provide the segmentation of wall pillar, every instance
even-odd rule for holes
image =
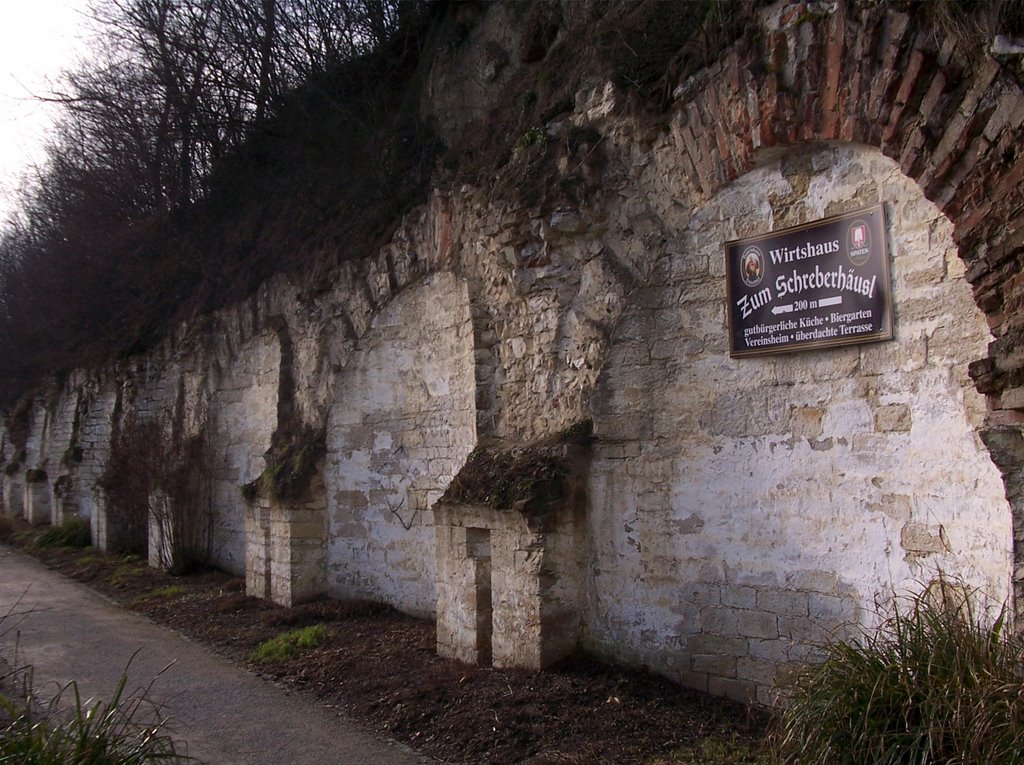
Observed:
[[[174,526],[172,522],[172,498],[165,491],[157,490],[150,494],[149,499],[148,528],[148,565],[154,568],[163,569],[169,569],[173,563],[174,537]]]
[[[468,663],[534,669],[547,667],[575,651],[580,637],[580,595],[581,547],[570,512],[564,507],[540,529],[521,513],[473,505],[435,506],[437,545],[437,648],[440,655]]]
[[[245,521],[246,555],[246,593],[252,596],[268,599],[280,605],[289,606],[318,597],[325,592],[324,543],[325,513],[322,499],[314,499],[305,503],[281,504],[260,497],[247,508]],[[310,488],[309,496],[323,498],[322,482],[318,477]]]
[[[24,517],[25,501],[25,492],[24,483],[22,477],[16,474],[9,476],[5,476],[3,483],[3,501],[6,514],[18,518]]]
[[[104,552],[109,552],[108,527],[108,504],[105,492],[98,488],[92,494],[93,503],[92,512],[90,516],[91,538],[94,547]]]
[[[74,485],[71,475],[66,474],[53,481],[50,487],[51,524],[55,526],[62,525],[68,517],[74,517],[78,516],[77,499],[73,491]]]
[[[30,524],[37,525],[51,522],[50,491],[48,481],[42,481],[26,482],[24,492],[25,516]]]
[[[492,658],[492,574],[489,530],[439,524],[436,528],[437,554],[437,648],[439,655],[469,664],[490,665]]]

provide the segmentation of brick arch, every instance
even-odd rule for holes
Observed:
[[[992,57],[971,58],[963,42],[917,15],[886,7],[853,7],[840,0],[830,14],[819,15],[805,4],[787,5],[769,14],[764,27],[743,37],[717,64],[676,88],[676,109],[670,127],[686,176],[681,183],[696,201],[706,199],[775,153],[800,144],[835,141],[873,146],[892,159],[954,225],[954,237],[978,306],[984,312],[994,337],[986,357],[970,363],[969,372],[979,391],[988,397],[989,414],[980,434],[1003,475],[1014,518],[1015,538],[1021,539],[1024,521],[1024,278],[1024,157],[1024,94],[1019,83]],[[1016,541],[1014,554],[1016,602],[1024,604],[1024,542]]]
[[[918,182],[923,192],[954,224],[954,234],[977,300],[998,339],[991,350],[993,358],[1012,344],[1005,334],[1021,337],[1015,311],[1024,296],[1006,294],[1017,285],[1008,283],[1024,256],[1024,153],[1015,148],[1024,142],[1024,96],[1018,83],[991,58],[969,63],[956,40],[911,15],[883,7],[850,9],[841,1],[831,15],[814,18],[804,4],[786,6],[763,37],[747,36],[714,67],[677,88],[678,107],[670,127],[687,175],[686,182],[696,198],[708,198],[736,178],[755,167],[770,150],[811,142],[840,141],[872,145],[899,163],[904,174]],[[1011,370],[1004,364],[974,365],[971,372],[983,393],[995,396],[1024,376],[1024,358]]]

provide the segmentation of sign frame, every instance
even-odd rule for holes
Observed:
[[[730,357],[737,358],[815,350],[891,340],[894,334],[888,239],[889,229],[884,202],[767,233],[724,242],[727,302],[726,307]]]

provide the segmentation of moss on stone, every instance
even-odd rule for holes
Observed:
[[[28,483],[40,483],[46,481],[48,477],[48,475],[46,471],[40,468],[34,468],[26,471],[25,478]]]
[[[307,429],[301,431],[293,438],[272,448],[265,456],[267,466],[257,479],[240,487],[243,497],[251,503],[261,496],[280,502],[302,499],[308,491],[309,485],[326,450],[326,438],[324,430]]]
[[[573,489],[573,478],[592,438],[592,422],[584,419],[554,437],[525,446],[502,449],[479,447],[473,451],[440,500],[440,505],[471,504],[485,505],[498,510],[514,510],[533,515],[551,510],[569,497]]]

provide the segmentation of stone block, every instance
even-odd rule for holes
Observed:
[[[822,435],[822,420],[824,412],[822,408],[811,406],[792,407],[790,419],[793,435],[798,438],[816,439]]]
[[[745,680],[712,676],[708,677],[708,693],[718,696],[723,696],[731,700],[744,704],[753,704],[756,699],[756,685]]]
[[[808,612],[808,594],[804,592],[781,590],[760,590],[757,595],[757,606],[759,610],[782,615],[789,615],[806,616]]]
[[[927,361],[927,343],[922,337],[914,339],[903,339],[899,342],[876,343],[860,346],[860,370],[863,374],[876,375],[883,375],[896,371],[915,371],[921,369]],[[918,314],[935,313],[935,300],[922,300],[916,308]],[[931,318],[922,314],[919,318]],[[905,319],[913,318],[908,315]]]
[[[799,645],[822,645],[833,636],[831,630],[835,627],[834,623],[830,624],[805,616],[781,616],[779,620],[779,634]]]
[[[723,606],[739,609],[754,609],[756,606],[757,589],[750,587],[731,585],[724,585],[720,587],[720,601]]]
[[[780,638],[781,639],[751,639],[748,641],[749,655],[751,658],[758,659],[778,664],[785,662],[789,659],[791,642],[789,640]]]
[[[811,593],[808,598],[809,616],[824,623],[838,624],[851,621],[855,618],[858,608],[857,602],[850,598],[837,597],[818,593]]]
[[[751,391],[738,391],[722,393],[700,417],[700,427],[711,436],[747,437],[772,434],[784,434],[791,431],[790,408],[784,391],[767,388],[762,388]]]
[[[760,706],[773,709],[778,708],[783,702],[784,692],[773,685],[764,685],[758,684],[756,687],[756,694],[755,703]]]
[[[733,656],[710,654],[697,654],[691,656],[691,667],[693,672],[704,673],[713,676],[735,678],[737,669],[737,658]]]
[[[945,552],[949,549],[943,526],[909,522],[901,530],[901,545],[908,553],[916,555],[925,555]]]
[[[700,616],[702,628],[705,632],[721,635],[734,635],[738,633],[737,625],[739,612],[732,608],[712,607],[701,608]]]
[[[780,671],[780,665],[775,662],[752,658],[738,658],[736,666],[736,678],[760,685],[775,685]]]
[[[680,594],[684,603],[693,604],[703,606],[712,606],[721,603],[721,591],[719,585],[696,583],[690,583],[683,588]]]
[[[738,617],[736,630],[738,635],[745,637],[761,639],[771,639],[779,636],[778,615],[774,613],[762,611],[741,611],[736,613]]]
[[[705,634],[689,636],[686,641],[686,651],[692,655],[703,654],[731,656],[736,657],[749,655],[749,641],[744,638]]]

